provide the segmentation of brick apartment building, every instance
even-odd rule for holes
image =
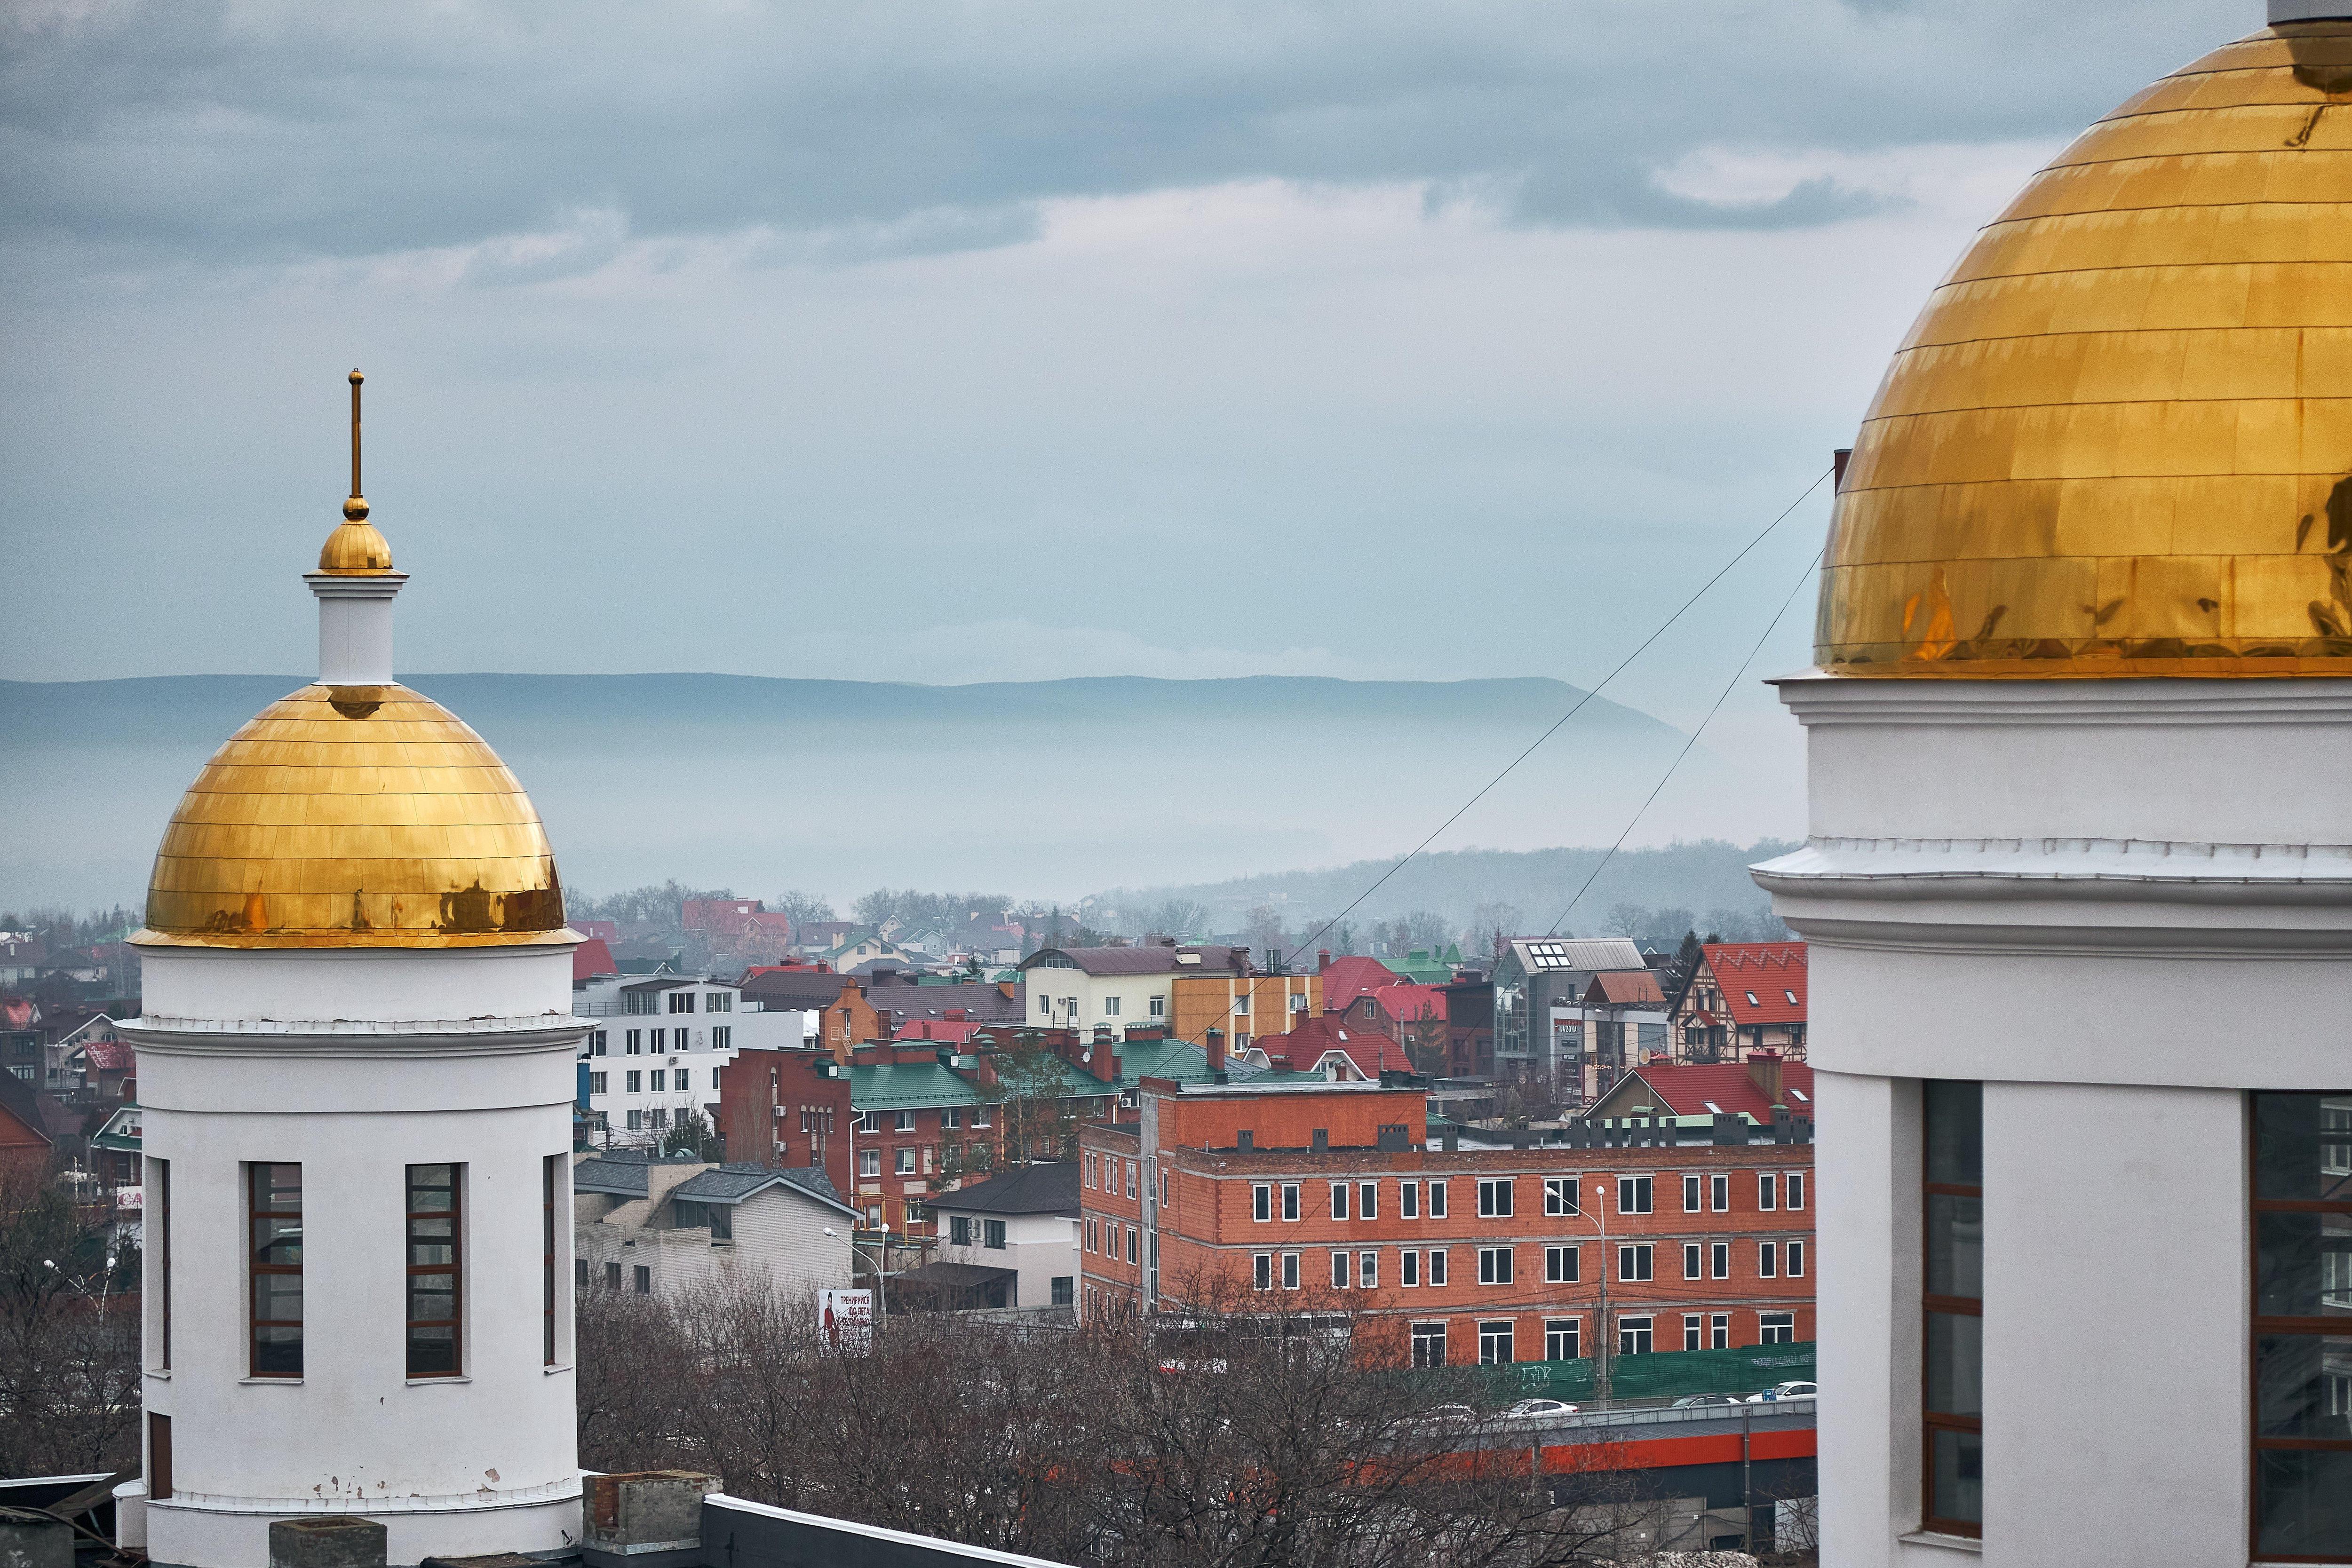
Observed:
[[[1192,1293],[1310,1292],[1350,1306],[1399,1360],[1428,1364],[1568,1359],[1592,1354],[1595,1335],[1607,1333],[1612,1354],[1740,1346],[1813,1337],[1812,1148],[1808,1124],[1781,1123],[1786,1142],[1602,1148],[1453,1149],[1426,1145],[1426,1091],[1394,1073],[1380,1082],[1334,1083],[1306,1078],[1239,1083],[1144,1082],[1137,1121],[1081,1130],[1081,1312],[1177,1307]]]

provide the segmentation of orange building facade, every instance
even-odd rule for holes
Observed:
[[[1810,1340],[1813,1337],[1812,1150],[1809,1143],[1612,1148],[1440,1149],[1426,1146],[1424,1090],[1373,1084],[1181,1085],[1146,1081],[1136,1122],[1083,1131],[1080,1312],[1097,1314],[1298,1291],[1349,1309],[1392,1360],[1427,1365],[1571,1359],[1591,1355],[1601,1335],[1614,1355]]]
[[[1204,1042],[1208,1030],[1223,1030],[1234,1053],[1244,1052],[1258,1037],[1287,1032],[1296,1016],[1318,1017],[1323,1009],[1322,977],[1311,972],[1304,974],[1216,973],[1171,976],[1171,1021],[1177,1039],[1197,1044]]]

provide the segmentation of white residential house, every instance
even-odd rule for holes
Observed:
[[[602,1116],[614,1142],[649,1144],[697,1110],[709,1117],[719,1097],[719,1071],[747,1045],[773,1050],[802,1046],[808,1016],[801,1011],[768,1013],[745,1005],[739,988],[704,976],[596,977],[574,988],[572,1014],[595,1020],[580,1051],[588,1071],[588,1110]]]
[[[941,1239],[937,1261],[906,1276],[913,1284],[938,1283],[971,1304],[1023,1309],[1074,1305],[1078,1253],[1079,1167],[1073,1160],[1022,1166],[985,1182],[938,1196],[928,1205]]]
[[[572,1170],[575,1287],[648,1294],[671,1293],[723,1267],[757,1267],[789,1291],[849,1286],[852,1257],[845,1240],[824,1233],[829,1228],[846,1235],[856,1218],[821,1170],[625,1156],[580,1158]]]
[[[1027,1021],[1035,1027],[1085,1030],[1100,1025],[1116,1030],[1129,1025],[1174,1024],[1174,979],[1186,976],[1234,976],[1246,973],[1245,961],[1235,948],[1219,946],[1180,946],[1165,942],[1150,942],[1124,947],[1043,947],[1018,965],[1029,1008]],[[1300,977],[1299,995],[1305,996],[1305,977]],[[1243,1023],[1238,1031],[1250,1033],[1250,1025]]]

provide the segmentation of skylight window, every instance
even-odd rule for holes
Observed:
[[[1745,993],[1748,1004],[1752,1007],[1760,1005],[1755,991],[1749,990]]]
[[[1724,1114],[1722,1107],[1715,1102],[1710,1100],[1702,1102],[1706,1110],[1715,1114]]]
[[[1784,995],[1790,1005],[1798,1005],[1798,999],[1792,990],[1784,990]]]
[[[1791,1088],[1788,1092],[1793,1098],[1801,1103],[1808,1103],[1808,1096],[1801,1091]]]
[[[1539,940],[1529,942],[1525,946],[1528,959],[1537,968],[1564,968],[1572,967],[1564,942]]]

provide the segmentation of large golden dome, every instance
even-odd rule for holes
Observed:
[[[2078,138],[1984,230],[1934,294],[1895,358],[1864,423],[1835,507],[1821,593],[1815,657],[1823,669],[1857,675],[2045,676],[2352,674],[2352,22],[2283,24],[2224,47],[2139,93]]]
[[[403,686],[310,685],[272,705],[238,730],[211,758],[175,810],[156,855],[142,943],[243,947],[481,946],[565,940],[562,889],[541,821],[520,784],[479,735],[435,702]]]

